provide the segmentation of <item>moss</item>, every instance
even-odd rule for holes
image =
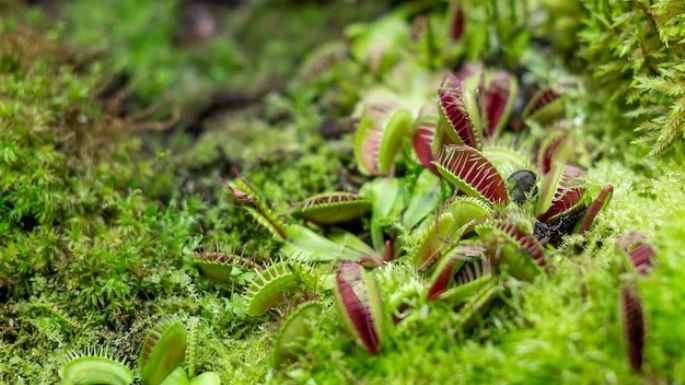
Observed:
[[[682,288],[679,284],[685,275],[685,268],[682,261],[685,244],[683,236],[683,210],[679,207],[685,193],[680,186],[685,175],[677,158],[658,162],[635,159],[627,165],[621,166],[604,162],[597,167],[597,174],[614,181],[618,187],[613,210],[608,211],[606,222],[620,232],[638,229],[646,234],[656,250],[656,267],[651,275],[640,281],[640,290],[642,294],[647,314],[647,325],[646,360],[649,366],[646,372],[657,377],[663,377],[677,383],[682,382],[685,374],[682,356],[679,352],[685,347],[685,336],[682,327],[682,314],[673,300],[682,294]]]
[[[88,47],[88,52],[98,52],[106,55],[106,63],[113,73],[122,73],[130,78],[130,90],[138,101],[147,104],[155,102],[164,94],[172,95],[176,103],[182,105],[193,103],[193,99],[202,98],[218,84],[225,84],[244,64],[244,57],[230,36],[220,31],[218,25],[212,28],[210,37],[187,43],[181,42],[184,33],[192,35],[194,24],[181,25],[182,13],[187,11],[180,0],[148,1],[126,0],[127,1],[106,2],[97,8],[87,1],[68,2],[64,8],[65,35],[76,47]],[[212,22],[218,24],[218,19]],[[215,17],[210,13],[208,17]]]
[[[136,320],[191,307],[193,293],[190,278],[194,273],[184,269],[182,257],[192,251],[197,241],[193,238],[196,212],[192,206],[171,204],[167,209],[147,189],[168,176],[169,170],[140,156],[140,141],[132,135],[126,122],[101,112],[100,104],[96,98],[101,71],[99,63],[91,63],[77,71],[68,54],[36,30],[15,26],[11,18],[2,22],[0,38],[5,65],[0,72],[0,82],[3,93],[0,105],[1,198],[0,203],[0,286],[2,337],[0,377],[2,382],[46,383],[53,379],[61,362],[62,356],[49,353],[55,350],[81,349],[99,339],[109,340],[128,329]],[[120,346],[121,354],[131,354],[135,344]]]
[[[583,8],[583,27],[580,32],[581,49],[577,52],[590,69],[594,81],[602,85],[603,90],[599,97],[610,100],[622,113],[615,116],[632,129],[641,131],[641,138],[652,144],[651,154],[661,153],[682,140],[683,134],[682,85],[685,80],[680,63],[683,55],[683,39],[685,31],[680,20],[685,9],[681,1],[670,0],[638,1],[627,3],[619,1],[600,2],[581,1]],[[637,125],[631,119],[637,119]]]

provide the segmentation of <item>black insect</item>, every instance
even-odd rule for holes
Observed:
[[[517,205],[522,206],[530,198],[537,195],[538,190],[536,184],[537,178],[536,174],[531,171],[525,170],[521,170],[512,174],[507,180],[510,188],[510,197]]]
[[[561,244],[562,236],[571,234],[574,230],[576,225],[583,218],[587,208],[583,207],[561,216],[557,220],[548,224],[543,222],[536,222],[534,226],[534,233],[542,244],[548,242],[553,245],[557,245]]]

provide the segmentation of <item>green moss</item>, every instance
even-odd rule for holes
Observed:
[[[656,250],[656,267],[652,274],[640,281],[639,285],[647,315],[646,361],[648,365],[647,372],[677,383],[683,382],[685,371],[684,361],[681,353],[685,346],[685,334],[682,326],[684,317],[675,300],[682,295],[682,281],[685,277],[685,266],[682,262],[685,255],[685,240],[683,232],[685,218],[681,205],[685,191],[680,187],[685,176],[681,166],[681,162],[678,158],[656,162],[645,160],[633,160],[632,166],[620,166],[604,162],[597,167],[596,173],[607,179],[612,179],[617,187],[617,193],[612,203],[613,209],[607,213],[606,223],[620,232],[637,229],[645,233]]]
[[[154,163],[142,157],[139,140],[133,136],[125,122],[101,112],[96,91],[101,74],[100,65],[94,62],[78,72],[61,49],[39,32],[16,26],[9,20],[1,25],[0,41],[5,65],[0,72],[0,87],[3,91],[0,107],[0,240],[0,318],[3,326],[0,330],[0,382],[49,383],[54,379],[65,352],[71,349],[82,349],[98,340],[112,340],[137,322],[175,313],[189,314],[213,307],[224,299],[207,300],[202,308],[194,302],[195,290],[190,279],[197,274],[183,265],[183,260],[198,244],[197,218],[202,206],[172,201],[166,208],[158,200],[160,180],[168,179],[170,171],[164,161]],[[115,347],[118,354],[132,356],[137,344],[132,342]]]
[[[676,0],[626,2],[618,1],[599,2],[591,1],[581,1],[584,9],[583,27],[579,35],[581,43],[580,57],[584,60],[584,67],[589,68],[594,82],[598,83],[603,91],[598,96],[605,100],[611,100],[624,117],[617,114],[616,118],[632,129],[642,131],[642,139],[650,142],[653,154],[660,153],[682,141],[685,130],[683,123],[682,92],[685,77],[682,65],[685,31],[681,21],[685,6]]]
[[[127,0],[104,2],[95,8],[90,1],[66,2],[64,13],[65,33],[74,46],[87,47],[89,52],[100,52],[106,55],[106,63],[114,73],[122,72],[130,76],[130,88],[136,98],[146,104],[155,103],[164,94],[172,95],[175,102],[185,105],[206,94],[219,84],[226,84],[231,76],[245,63],[240,51],[232,41],[231,37],[221,33],[207,40],[185,45],[175,42],[183,32],[182,28],[194,28],[181,24],[182,3],[178,0],[150,1]]]

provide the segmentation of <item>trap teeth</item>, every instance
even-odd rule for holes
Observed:
[[[509,197],[506,184],[494,165],[487,160],[479,151],[471,147],[462,145],[448,145],[443,147],[436,163],[436,167],[442,177],[468,195],[480,198],[497,205],[508,205]]]
[[[295,213],[301,215],[308,220],[320,224],[332,224],[346,222],[356,219],[368,212],[371,208],[371,201],[357,194],[345,192],[333,192],[316,195],[305,200],[295,209]]]

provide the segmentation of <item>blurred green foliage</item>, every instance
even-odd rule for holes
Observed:
[[[170,94],[175,102],[182,104],[189,103],[221,84],[227,84],[233,75],[245,65],[244,57],[229,35],[217,31],[205,40],[182,43],[178,35],[183,33],[181,24],[182,2],[178,0],[125,0],[121,1],[104,1],[96,7],[89,1],[77,1],[67,2],[63,10],[64,16],[65,34],[73,47],[86,48],[87,54],[98,53],[106,58],[105,62],[112,73],[123,73],[130,77],[130,90],[138,101],[143,104],[153,103],[165,94]],[[208,27],[212,31],[220,27]],[[193,29],[193,24],[186,28]]]

